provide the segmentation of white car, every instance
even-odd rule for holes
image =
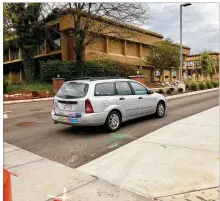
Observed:
[[[110,131],[114,132],[119,128],[122,122],[152,114],[154,114],[158,117],[163,117],[166,109],[166,100],[164,96],[154,92],[139,82],[133,80],[122,78],[84,78],[86,79],[75,80],[64,82],[64,83],[54,98],[54,108],[51,113],[54,123],[58,123],[77,126],[91,126],[106,125]]]

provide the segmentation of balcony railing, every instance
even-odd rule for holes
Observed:
[[[8,52],[6,53],[5,51],[3,58],[4,63],[5,62],[9,61],[9,56]]]
[[[19,59],[19,50],[17,49],[15,49],[11,51],[12,56],[11,54],[11,60],[15,60]]]

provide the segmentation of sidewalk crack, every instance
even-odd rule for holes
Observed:
[[[212,187],[206,188],[195,190],[187,191],[179,193],[167,195],[165,196],[156,197],[159,198],[163,198],[172,196],[184,194],[189,193],[196,192],[200,191],[213,189],[218,188],[219,188],[219,186],[216,186]]]
[[[32,161],[22,164],[10,167],[6,167],[7,169],[11,169],[15,168],[29,164],[41,161],[45,160],[45,158],[43,158],[36,160]]]
[[[66,192],[66,194],[67,194],[82,187],[94,182],[98,180],[100,178],[95,178],[95,179],[86,183],[81,185]],[[63,195],[63,193],[56,195],[56,197],[59,197]],[[54,199],[52,198],[51,198],[45,201],[50,201]]]

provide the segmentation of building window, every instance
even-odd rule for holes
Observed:
[[[196,67],[200,66],[200,61],[198,60],[197,59],[194,63]]]
[[[51,35],[51,38],[49,40],[50,47],[50,51],[54,51],[62,49],[61,48],[61,43],[60,34],[54,31]]]
[[[193,61],[187,61],[187,67],[192,67],[194,63]]]
[[[12,50],[12,60],[16,60],[19,59],[19,49],[17,48],[13,49]]]
[[[156,72],[155,70],[155,74],[158,78],[160,76],[160,72],[157,70]]]
[[[176,71],[172,71],[172,76],[175,77],[177,76],[177,72]]]
[[[3,57],[4,61],[5,62],[9,61],[9,52],[10,51],[6,50],[4,52],[4,59]]]
[[[45,48],[44,41],[40,41],[39,45],[37,45],[36,50],[36,55],[40,54],[44,54],[45,52]]]

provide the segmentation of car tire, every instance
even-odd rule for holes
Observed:
[[[160,101],[157,105],[157,106],[155,114],[157,118],[162,118],[165,114],[165,106],[164,102]]]
[[[118,130],[121,124],[121,116],[119,112],[115,111],[111,111],[108,115],[105,123],[106,125],[106,126],[110,132],[114,132]]]

